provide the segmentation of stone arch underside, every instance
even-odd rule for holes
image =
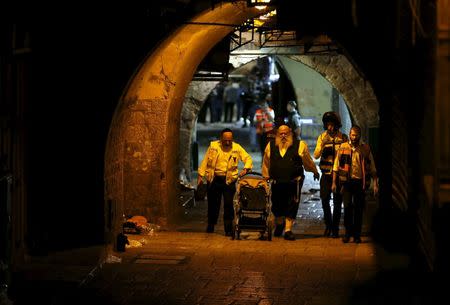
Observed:
[[[293,60],[297,60],[301,62],[322,74],[341,94],[344,98],[356,124],[360,125],[365,133],[365,138],[368,139],[368,128],[375,127],[379,127],[379,103],[374,93],[372,86],[361,77],[353,66],[344,55],[337,55],[335,56],[290,56]],[[406,121],[400,110],[398,99],[393,98],[392,105],[393,119],[392,138],[392,187],[391,196],[393,204],[403,211],[408,209],[407,203],[408,197],[407,189],[408,185],[406,173],[408,172],[406,160],[407,152],[406,134],[404,125]]]
[[[344,55],[290,55],[288,57],[304,64],[318,72],[334,86],[344,98],[351,113],[355,123],[362,127],[366,132],[367,137],[368,128],[379,126],[379,103],[369,82],[359,75],[356,69]]]
[[[232,31],[234,27],[217,25],[217,24],[240,24],[249,18],[261,12],[247,7],[244,1],[217,5],[214,9],[203,12],[191,20],[201,24],[185,24],[174,32],[153,51],[136,72],[118,105],[111,124],[105,155],[105,198],[108,210],[112,216],[112,228],[120,229],[123,214],[144,215],[152,222],[164,225],[175,216],[176,210],[177,194],[176,190],[178,178],[178,155],[180,119],[181,110],[187,89],[198,65],[212,47]],[[215,23],[216,25],[205,25],[205,23]]]
[[[180,145],[179,150],[180,174],[185,174],[188,179],[192,178],[191,166],[192,158],[192,149],[191,151],[193,137],[193,133],[196,127],[195,127],[198,115],[206,99],[209,94],[220,81],[192,81],[189,85],[182,108],[180,123]]]

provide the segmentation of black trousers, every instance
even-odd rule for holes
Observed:
[[[343,200],[344,204],[344,217],[345,235],[349,237],[352,236],[356,238],[360,238],[362,227],[363,212],[365,204],[365,193],[363,187],[362,179],[352,179],[344,184]]]
[[[232,122],[233,120],[234,109],[235,103],[231,103],[227,102],[226,104],[225,102],[225,111],[224,122]]]
[[[300,198],[296,200],[297,192],[297,182],[290,182],[288,183],[274,183],[272,186],[272,194],[271,198],[272,204],[272,211],[275,217],[288,217],[294,219],[296,218],[299,206]],[[303,179],[301,179],[299,187],[299,196],[300,196],[303,183]]]
[[[231,232],[234,215],[233,199],[236,191],[235,182],[228,185],[225,183],[226,179],[224,176],[216,176],[211,183],[208,184],[207,192],[208,208],[208,224],[214,225],[217,224],[218,218],[219,216],[222,198],[223,196],[224,206],[223,218],[224,224],[224,228],[225,232]]]
[[[253,104],[252,100],[245,100],[244,99],[243,104],[242,116],[244,120],[244,125],[246,125],[246,119],[248,118],[250,121],[250,125],[252,125],[253,120],[253,116],[250,115],[250,110]]]
[[[334,234],[338,234],[339,230],[339,226],[341,217],[342,200],[341,187],[338,182],[337,188],[337,192],[333,194],[333,213],[331,213],[330,201],[332,192],[332,175],[322,174],[320,182],[320,194],[324,216],[324,220],[326,227],[331,229]]]

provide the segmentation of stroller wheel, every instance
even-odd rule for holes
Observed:
[[[260,235],[259,240],[265,240],[266,239],[265,235],[265,231],[260,231],[259,233]]]
[[[268,241],[272,241],[272,232],[273,228],[272,223],[269,223],[267,227],[267,235],[268,233],[267,237]]]

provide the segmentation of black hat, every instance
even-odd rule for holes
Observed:
[[[335,127],[338,129],[342,127],[341,121],[338,113],[337,113],[333,111],[329,111],[329,112],[324,113],[323,118],[322,116],[323,127],[326,131],[327,127],[327,123],[330,122],[334,123]]]
[[[289,102],[288,100],[288,105],[290,105],[294,107],[295,108],[297,108],[297,104],[296,101],[292,100],[290,100]]]

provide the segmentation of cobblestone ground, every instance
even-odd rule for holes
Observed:
[[[323,237],[324,228],[321,205],[318,195],[318,182],[312,180],[312,173],[307,175],[302,191],[302,200],[294,230],[297,240],[288,241],[276,236],[272,241],[259,239],[259,233],[243,232],[241,240],[232,240],[224,235],[223,225],[220,221],[214,234],[205,233],[206,223],[206,201],[198,201],[180,224],[166,231],[155,231],[148,235],[128,235],[131,246],[124,252],[107,252],[107,261],[99,265],[86,277],[86,269],[78,268],[73,280],[77,286],[68,288],[61,284],[55,285],[58,281],[58,273],[53,272],[53,279],[38,287],[33,281],[34,293],[41,287],[46,287],[46,304],[208,304],[212,305],[229,304],[279,305],[286,304],[318,305],[361,304],[431,304],[415,293],[418,283],[407,271],[408,259],[404,256],[387,252],[373,243],[368,233],[372,218],[377,208],[377,202],[370,196],[367,203],[361,244],[349,243],[345,244],[339,239]],[[56,262],[47,264],[50,270],[61,270],[62,278],[71,274],[66,265],[64,271]],[[23,296],[23,301],[16,304],[37,304],[39,296]],[[72,253],[74,261],[84,255]],[[256,164],[259,157],[253,153]]]
[[[108,252],[107,261],[91,271],[91,276],[86,276],[88,270],[81,270],[79,266],[74,271],[67,266],[60,270],[57,262],[47,265],[48,271],[37,274],[40,278],[51,270],[52,276],[39,286],[32,281],[35,294],[38,286],[47,289],[45,294],[23,295],[17,304],[78,304],[210,304],[231,304],[279,305],[286,304],[322,305],[391,304],[432,304],[429,300],[423,301],[423,294],[417,294],[423,289],[414,277],[409,278],[406,257],[389,253],[374,244],[366,233],[361,244],[350,243],[345,244],[339,239],[322,237],[323,229],[318,202],[314,194],[304,196],[311,203],[303,203],[294,230],[297,240],[288,242],[282,238],[275,238],[271,241],[259,239],[259,235],[254,233],[242,234],[242,240],[232,240],[224,235],[220,225],[214,234],[205,233],[205,202],[199,202],[195,209],[187,216],[184,223],[174,230],[154,232],[148,235],[128,235],[130,243],[139,246],[127,248],[125,252]],[[65,287],[61,280],[67,281],[72,271],[75,286]],[[81,258],[73,256],[72,261]]]
[[[305,183],[297,221],[294,228],[297,241],[287,241],[282,238],[275,238],[271,241],[259,239],[259,233],[251,232],[243,232],[241,240],[232,240],[224,235],[222,222],[218,223],[216,232],[212,234],[205,233],[206,223],[206,202],[200,200],[186,217],[183,223],[173,230],[155,232],[150,235],[128,235],[132,245],[138,242],[144,245],[129,248],[123,253],[113,253],[113,257],[122,260],[116,263],[105,263],[94,276],[69,297],[65,294],[55,297],[54,304],[259,304],[314,304],[318,305],[341,304],[360,304],[354,288],[372,279],[380,268],[376,258],[376,250],[369,237],[365,235],[361,244],[343,244],[340,239],[326,238],[322,236],[324,228],[320,203],[318,199],[317,182],[310,177]]]

